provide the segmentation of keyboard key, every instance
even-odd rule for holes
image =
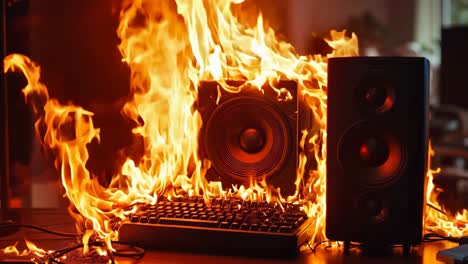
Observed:
[[[221,222],[219,226],[221,228],[229,228],[230,227],[230,223],[228,222]]]
[[[217,221],[203,220],[190,219],[172,218],[162,218],[159,220],[159,224],[176,225],[190,226],[205,227],[215,227],[219,226]]]
[[[272,232],[277,232],[279,230],[279,226],[277,225],[273,225],[271,226],[269,231]]]
[[[241,229],[244,230],[249,230],[250,226],[251,225],[245,223],[241,225]]]
[[[194,204],[198,201],[198,197],[194,196],[193,196],[188,199],[192,204]]]
[[[191,219],[198,219],[201,217],[197,214],[195,214],[191,216]]]

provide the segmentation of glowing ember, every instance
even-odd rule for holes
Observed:
[[[134,136],[144,140],[144,155],[137,160],[128,158],[107,187],[102,186],[85,166],[89,158],[87,147],[93,140],[99,141],[101,131],[93,126],[93,113],[73,104],[65,105],[50,97],[44,84],[39,81],[40,69],[29,58],[14,54],[5,58],[5,71],[19,69],[27,78],[28,84],[23,90],[26,100],[31,103],[37,116],[36,128],[37,132],[45,128],[44,146],[55,153],[55,165],[60,171],[63,185],[70,202],[70,213],[75,217],[79,231],[86,232],[83,239],[85,246],[90,239],[103,239],[111,249],[110,241],[118,239],[116,224],[135,210],[137,202],[155,204],[160,194],[173,197],[182,193],[190,195],[202,195],[206,198],[217,196],[237,196],[243,199],[259,199],[287,201],[301,203],[309,216],[315,219],[314,241],[324,240],[325,207],[326,103],[327,58],[335,56],[358,56],[357,36],[346,37],[344,32],[331,31],[331,38],[326,40],[333,49],[330,55],[298,56],[291,45],[276,38],[274,30],[265,26],[261,15],[256,15],[256,23],[252,25],[233,15],[232,9],[243,0],[191,0],[157,1],[134,0],[125,2],[122,9],[120,24],[117,31],[121,41],[119,47],[124,61],[131,69],[130,96],[121,113],[138,124],[133,130]],[[278,92],[278,100],[292,97],[287,90],[278,86],[280,79],[295,80],[313,114],[314,125],[310,131],[303,131],[301,146],[307,146],[317,161],[317,168],[305,172],[306,156],[300,152],[295,194],[290,197],[277,197],[274,190],[263,182],[253,182],[248,186],[234,186],[229,190],[222,190],[220,182],[209,182],[203,177],[210,165],[209,161],[200,159],[198,152],[198,134],[202,124],[200,115],[193,107],[201,80],[216,80],[220,85],[220,89],[235,93],[247,86],[252,86],[260,89],[266,82]],[[430,230],[446,230],[445,222],[429,211]],[[230,86],[226,81],[230,79],[245,80],[245,84],[239,87]],[[464,215],[456,217],[467,220],[466,209]],[[458,233],[466,233],[466,224],[464,229],[458,229]]]

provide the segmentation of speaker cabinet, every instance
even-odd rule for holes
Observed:
[[[198,109],[201,114],[203,123],[200,133],[199,142],[200,156],[213,162],[206,175],[208,181],[221,181],[224,188],[229,188],[233,185],[243,185],[247,187],[254,180],[261,181],[265,178],[268,185],[279,187],[283,196],[294,194],[295,188],[296,171],[298,163],[298,143],[300,139],[300,130],[311,126],[311,115],[297,91],[297,83],[292,81],[280,81],[277,86],[288,90],[292,98],[278,97],[278,92],[266,84],[261,90],[246,86],[241,92],[235,93],[226,92],[215,82],[202,82],[198,91]],[[243,82],[230,81],[229,84],[233,86],[240,86]]]
[[[425,204],[425,177],[427,169],[428,129],[429,61],[423,58],[379,57],[347,57],[343,58],[330,58],[328,65],[327,156],[327,189],[326,234],[330,239],[342,241],[351,241],[374,245],[403,244],[407,246],[420,243],[423,231],[423,215]]]

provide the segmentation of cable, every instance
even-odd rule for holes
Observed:
[[[113,241],[112,244],[119,245],[124,245],[129,247],[118,249],[114,252],[107,250],[108,256],[112,262],[110,263],[115,263],[115,260],[114,256],[124,257],[131,258],[141,258],[145,253],[144,249],[127,242],[117,241]],[[84,247],[83,242],[78,244],[70,247],[55,251],[46,255],[45,258],[50,262],[61,263],[58,259],[70,252],[78,249]],[[107,248],[104,242],[98,241],[88,242],[88,247],[93,247],[97,246]]]
[[[428,233],[424,235],[423,243],[424,242],[433,242],[440,241],[444,240],[456,243],[462,244],[462,242],[465,237],[458,238],[458,237],[445,236],[435,233]]]
[[[106,249],[111,263],[115,263],[114,256],[124,257],[131,258],[141,258],[145,254],[145,250],[142,248],[137,246],[132,243],[123,241],[112,241],[113,246],[115,249],[114,253],[108,249],[106,244],[101,241],[90,241],[88,244],[89,247],[94,247],[98,246]],[[84,235],[80,234],[77,234],[60,232],[45,228],[40,226],[24,224],[17,224],[11,221],[6,221],[4,222],[0,222],[0,228],[10,228],[14,227],[32,229],[51,234],[58,236],[72,238],[80,238]],[[54,251],[44,256],[46,263],[63,263],[58,259],[66,254],[77,249],[82,248],[85,246],[82,242],[73,246]],[[120,248],[114,247],[114,245],[125,246]]]
[[[334,242],[336,241],[328,240],[323,240],[325,241],[321,241],[315,244],[313,248],[313,252],[316,252],[317,248],[321,245],[328,242]]]
[[[32,229],[44,232],[44,233],[48,233],[53,235],[65,237],[78,238],[82,237],[82,235],[80,234],[72,233],[68,233],[60,232],[49,229],[42,227],[34,225],[22,224],[16,224],[12,223],[14,224],[0,224],[0,228],[21,228]]]
[[[314,252],[314,251],[309,242],[309,240],[306,240],[307,245],[309,249],[313,252]]]
[[[340,245],[339,241],[329,240],[325,240],[318,242],[312,247],[309,240],[306,241],[308,247],[311,251],[311,252],[315,253],[316,252],[318,247],[323,244],[326,243],[331,243],[336,242],[339,248],[340,246]],[[324,248],[328,248],[332,246],[329,245]]]
[[[445,236],[435,233],[428,233],[424,235],[423,243],[424,242],[433,242],[446,240],[447,241],[458,243],[461,245],[464,244],[468,244],[468,236],[457,237]],[[443,210],[437,207],[430,203],[425,204],[431,208],[442,214],[446,216],[449,216],[449,214]],[[457,222],[463,224],[468,224],[468,222],[462,221],[457,219],[453,219]]]
[[[427,206],[446,216],[450,216],[446,212],[430,203],[426,203]],[[468,222],[462,221],[457,219],[453,219],[453,220],[458,222],[459,223],[464,224],[468,224]]]

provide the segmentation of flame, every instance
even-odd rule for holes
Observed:
[[[314,220],[313,241],[325,240],[324,228],[326,205],[325,200],[326,156],[327,61],[329,57],[358,55],[357,37],[353,34],[349,37],[343,32],[332,31],[327,42],[334,50],[328,55],[298,56],[291,44],[278,39],[272,29],[264,24],[262,15],[235,16],[233,11],[243,0],[181,0],[167,1],[127,0],[123,3],[117,33],[121,41],[119,45],[123,62],[129,65],[131,78],[129,99],[121,110],[122,114],[135,123],[134,137],[142,140],[144,152],[138,159],[128,157],[108,186],[102,186],[97,179],[85,166],[89,158],[87,145],[100,139],[100,129],[94,126],[92,112],[70,103],[64,104],[49,96],[46,86],[40,82],[40,67],[25,56],[13,54],[4,59],[4,71],[20,70],[29,82],[23,91],[27,102],[31,104],[37,116],[36,131],[44,146],[55,154],[55,166],[60,172],[65,193],[70,201],[69,211],[76,220],[78,230],[83,234],[84,252],[89,252],[88,242],[93,239],[103,240],[111,250],[111,241],[118,238],[116,225],[128,215],[136,211],[138,203],[155,204],[160,196],[202,195],[206,198],[235,196],[247,199],[300,203],[305,212]],[[285,88],[278,85],[281,79],[296,80],[300,93],[312,111],[314,123],[312,129],[302,131],[300,146],[315,159],[317,167],[306,172],[307,157],[304,152],[299,154],[295,194],[289,197],[281,197],[278,190],[268,186],[265,180],[259,181],[252,180],[249,186],[233,186],[228,190],[223,190],[219,182],[208,182],[204,176],[211,162],[200,158],[198,152],[198,134],[202,124],[200,113],[192,107],[196,101],[200,82],[206,80],[218,81],[220,89],[233,93],[252,87],[259,90],[267,82],[278,94],[278,100],[291,100],[291,95]],[[467,210],[452,217],[429,208],[425,217],[428,230],[459,236],[467,233]],[[427,201],[440,208],[437,199],[438,191],[432,182],[434,170],[428,171]],[[227,84],[229,79],[245,80],[241,87]],[[20,253],[14,246],[3,251]],[[257,18],[253,24],[247,20],[253,17]],[[29,248],[43,254],[31,244]]]
[[[3,253],[6,254],[10,254],[18,256],[26,256],[30,253],[26,249],[20,252],[17,248],[17,244],[19,243],[15,243],[14,245],[8,246],[7,247],[3,249]]]
[[[117,239],[115,224],[137,209],[134,205],[138,203],[155,203],[161,194],[171,197],[183,194],[202,195],[206,198],[215,197],[237,196],[244,199],[275,200],[294,202],[306,201],[303,205],[306,212],[316,220],[316,240],[324,238],[325,187],[326,87],[328,57],[350,55],[357,55],[357,37],[353,34],[349,39],[344,32],[332,32],[328,41],[335,51],[327,56],[298,56],[291,44],[277,39],[273,30],[264,24],[262,14],[258,15],[255,23],[250,24],[233,15],[233,9],[243,1],[217,0],[204,1],[200,0],[150,1],[124,1],[117,33],[121,41],[119,48],[122,54],[122,61],[129,65],[131,73],[130,94],[128,102],[122,107],[122,114],[135,122],[134,136],[143,140],[144,154],[137,160],[127,157],[118,174],[114,175],[109,186],[102,186],[97,179],[85,166],[89,158],[87,147],[91,142],[100,140],[100,130],[93,125],[93,113],[71,103],[63,104],[49,96],[46,86],[40,82],[40,68],[26,56],[15,54],[6,57],[4,71],[19,70],[25,75],[28,83],[23,92],[27,101],[31,103],[37,116],[36,129],[46,148],[52,150],[55,156],[55,165],[60,172],[64,189],[70,202],[70,213],[75,217],[78,230],[82,233],[87,230],[82,241],[87,246],[89,239],[103,239],[111,249],[111,241]],[[300,152],[300,163],[296,183],[297,191],[293,196],[284,198],[279,195],[279,190],[271,188],[265,181],[252,181],[249,186],[234,186],[229,190],[222,190],[220,182],[208,182],[204,176],[211,163],[207,160],[201,160],[198,154],[198,134],[202,123],[200,115],[193,107],[196,100],[199,83],[203,80],[214,80],[226,91],[236,93],[247,87],[259,89],[267,82],[278,94],[278,100],[291,100],[291,95],[285,88],[277,86],[280,79],[296,80],[299,90],[314,113],[315,124],[311,131],[304,131],[302,140],[305,144],[307,133],[316,134],[307,144],[318,162],[318,170],[305,172],[306,156]],[[243,85],[236,87],[227,84],[228,79],[246,80]]]
[[[29,252],[39,257],[43,257],[48,253],[45,250],[38,247],[32,242],[25,239],[26,245],[27,247]]]
[[[45,250],[38,247],[32,242],[26,239],[23,241],[25,241],[27,249],[25,249],[21,251],[17,249],[18,242],[13,245],[7,247],[2,250],[4,254],[6,254],[18,256],[24,256],[33,255],[37,257],[41,258],[47,255],[47,253]]]
[[[434,169],[430,167],[430,162],[435,153],[430,144],[428,161],[429,167],[427,175],[427,182],[426,201],[430,206],[426,208],[425,223],[427,232],[435,232],[445,236],[455,237],[468,236],[468,210],[465,208],[453,215],[443,210],[441,205],[438,201],[438,197],[443,190],[435,186],[433,181],[436,174],[440,173],[440,168]]]
[[[131,91],[134,98],[124,106],[123,113],[140,125],[132,132],[145,139],[145,164],[141,163],[135,171],[151,171],[158,183],[172,182],[192,194],[211,196],[237,195],[244,199],[275,199],[292,202],[304,201],[304,210],[316,220],[317,240],[324,238],[325,187],[325,175],[326,99],[327,57],[358,55],[357,36],[346,37],[344,32],[332,31],[328,42],[335,51],[327,56],[300,56],[296,54],[292,45],[276,38],[274,30],[265,26],[262,15],[257,15],[254,23],[249,24],[241,17],[233,15],[233,10],[241,1],[224,0],[220,1],[207,0],[176,0],[175,4],[167,1],[127,1],[121,14],[121,22],[117,31],[121,40],[120,49],[124,60],[131,68]],[[304,153],[300,153],[300,164],[297,175],[295,195],[283,198],[264,181],[258,182],[252,181],[249,186],[235,186],[226,193],[218,182],[207,182],[203,177],[210,161],[201,161],[197,153],[197,135],[201,125],[200,114],[191,108],[195,101],[200,80],[217,80],[221,89],[233,93],[252,87],[260,90],[266,82],[278,93],[278,100],[291,100],[291,94],[283,87],[278,87],[279,79],[297,80],[299,91],[313,111],[315,124],[311,131],[303,131],[302,141],[314,155],[318,165],[318,170],[305,172],[306,157]],[[232,86],[227,83],[229,79],[246,80],[242,86]],[[188,176],[187,165],[189,161],[193,161],[192,171]],[[317,134],[306,143],[307,133]],[[128,160],[134,169],[134,161]],[[309,177],[303,177],[306,172]]]

